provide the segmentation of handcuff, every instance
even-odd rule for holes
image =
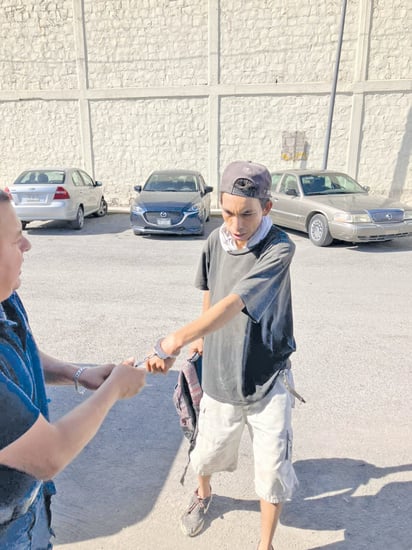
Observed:
[[[139,367],[147,361],[155,356],[158,356],[161,360],[165,360],[169,358],[177,358],[178,356],[179,355],[168,354],[162,349],[161,344],[163,338],[159,338],[153,348],[154,352],[148,355],[140,361],[136,361],[134,365],[135,368]]]

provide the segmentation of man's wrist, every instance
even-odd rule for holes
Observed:
[[[78,368],[73,377],[74,386],[77,393],[82,394],[84,393],[86,389],[80,385],[80,383],[79,379],[81,375],[87,368],[88,367],[85,366]]]
[[[162,343],[164,339],[160,338],[156,343],[154,346],[154,352],[160,359],[165,360],[171,358],[175,358],[179,355],[180,351],[180,349],[176,350],[175,349],[173,353],[169,353],[162,348]]]

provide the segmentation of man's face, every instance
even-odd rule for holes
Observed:
[[[259,200],[260,199],[238,196],[226,193],[222,193],[221,200],[222,215],[227,228],[239,249],[244,248],[249,240],[260,226],[263,216],[268,214],[272,205],[271,201],[267,202],[263,209]]]
[[[20,286],[20,276],[23,259],[23,254],[31,248],[30,243],[27,238],[23,236],[21,224],[16,215],[11,203],[5,202],[0,202],[0,301],[7,299],[12,293],[16,289]]]

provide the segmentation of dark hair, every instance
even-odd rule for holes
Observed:
[[[10,202],[10,196],[4,191],[0,189],[0,202]]]

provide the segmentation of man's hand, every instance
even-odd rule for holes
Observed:
[[[135,368],[134,365],[135,361],[133,357],[124,361],[120,364],[115,366],[114,367],[106,384],[114,383],[120,392],[120,398],[124,399],[132,397],[137,393],[141,391],[145,384],[146,372],[144,369]]]
[[[147,360],[145,365],[148,372],[155,374],[159,373],[166,374],[173,365],[176,359],[172,357],[164,360],[160,359],[156,354],[154,356]]]
[[[174,333],[173,333],[160,340],[157,343],[145,364],[148,372],[166,374],[174,364],[176,357],[180,352],[180,347],[176,342]],[[158,356],[163,354],[170,357],[163,359]]]
[[[203,345],[204,341],[203,337],[194,341],[189,347],[190,356],[192,356],[196,353],[198,353],[200,355],[204,354],[203,353]]]
[[[89,367],[84,370],[81,375],[79,381],[81,385],[90,390],[94,390],[98,389],[101,385],[109,376],[116,365],[114,364],[105,364],[95,367]]]

